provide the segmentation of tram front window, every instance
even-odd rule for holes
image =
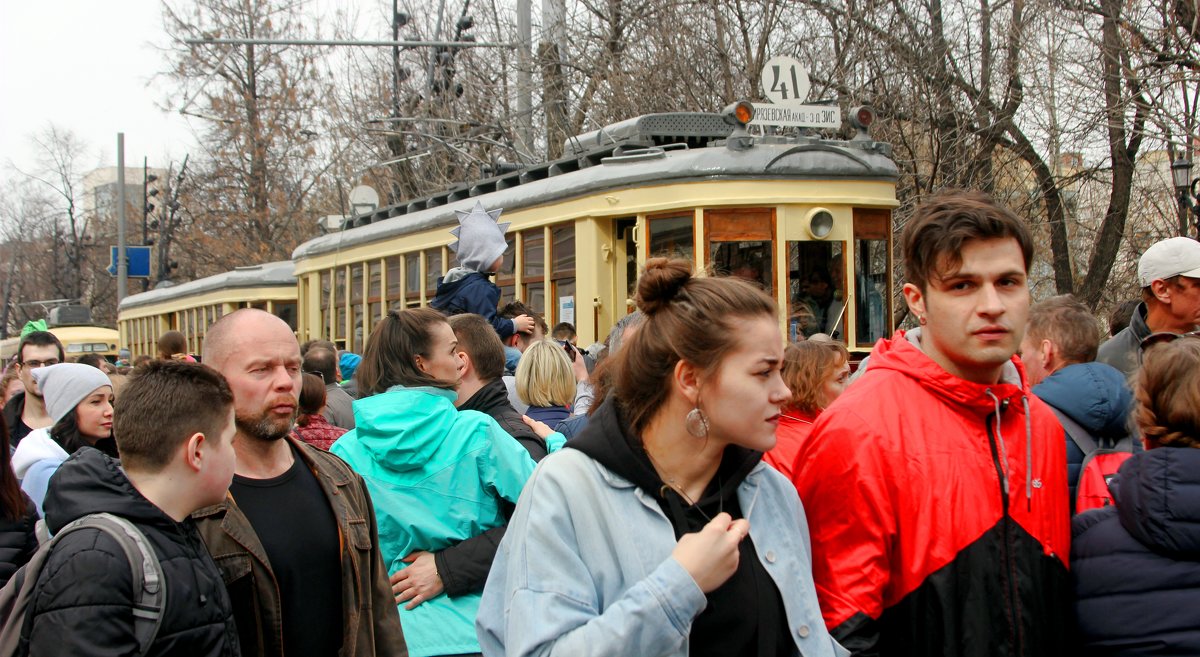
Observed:
[[[854,214],[855,258],[853,271],[855,290],[856,339],[859,347],[870,348],[878,339],[888,337],[891,331],[890,228],[890,214],[888,210],[872,209],[856,209]]]
[[[711,244],[710,262],[714,274],[720,276],[733,276],[741,278],[752,283],[773,296],[772,275],[772,243],[768,241],[746,241],[744,242],[715,242]]]
[[[847,310],[845,304],[844,256],[845,248],[842,242],[788,242],[788,340],[797,341],[822,333],[842,342],[846,340],[845,326]]]

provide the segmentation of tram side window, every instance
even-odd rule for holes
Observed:
[[[320,326],[319,335],[325,336],[330,329],[331,282],[331,272],[327,270],[320,272]]]
[[[694,261],[695,257],[694,248],[695,241],[694,232],[694,214],[690,210],[686,214],[656,217],[648,218],[649,245],[648,250],[649,257],[660,257],[683,258]]]
[[[514,234],[510,233],[505,236],[507,245],[503,258],[503,262],[496,276],[495,283],[500,289],[499,307],[515,299],[515,242],[516,238]]]
[[[412,307],[419,305],[420,299],[421,280],[420,273],[420,255],[417,253],[411,253],[405,256],[405,306]]]
[[[382,264],[378,261],[374,261],[368,264],[368,292],[367,296],[368,308],[365,330],[365,334],[369,336],[375,324],[379,321],[382,305]],[[365,341],[358,346],[361,350],[365,345]]]
[[[545,297],[545,240],[543,229],[539,228],[522,232],[523,252],[523,301],[529,306],[538,312],[544,315],[546,310]]]
[[[336,306],[335,323],[332,340],[340,345],[344,344],[346,336],[346,321],[347,277],[345,267],[339,267],[335,270],[334,301]]]
[[[813,241],[789,241],[788,246],[788,340],[795,341],[808,338],[818,333],[824,333],[839,341],[846,342],[845,323],[846,319],[844,269],[845,244],[841,242]]]
[[[552,241],[551,296],[554,304],[553,323],[566,322],[576,325],[578,318],[576,312],[576,281],[575,228],[573,224],[563,224],[551,228]]]
[[[436,295],[436,290],[438,279],[442,277],[444,273],[443,268],[442,249],[440,248],[429,249],[425,251],[426,268],[425,287],[427,301],[433,299]]]
[[[735,209],[705,212],[705,229],[708,243],[709,259],[713,273],[720,276],[736,276],[752,283],[772,295],[774,278],[773,251],[774,222],[772,209]]]
[[[878,339],[888,337],[891,330],[891,275],[890,214],[888,210],[870,209],[856,209],[854,213],[855,260],[854,271],[856,324],[856,340],[861,347],[869,347]]]
[[[352,330],[352,342],[346,347],[352,351],[360,350],[364,336],[364,303],[363,288],[365,263],[358,263],[351,266],[351,282],[349,297],[351,302]]]
[[[296,327],[296,322],[297,306],[296,302],[288,301],[276,301],[273,305],[273,310],[275,315],[287,323],[293,331]]]

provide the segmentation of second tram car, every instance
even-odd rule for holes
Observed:
[[[394,205],[355,219],[347,229],[304,242],[293,254],[298,290],[297,332],[301,340],[325,338],[358,353],[374,325],[390,308],[420,306],[434,298],[438,278],[449,268],[456,210],[468,211],[479,201],[489,210],[503,208],[502,222],[511,222],[505,265],[496,280],[504,302],[519,298],[544,314],[549,325],[564,321],[575,324],[582,345],[602,338],[613,323],[632,310],[636,276],[648,257],[681,254],[714,274],[742,276],[762,286],[780,304],[784,333],[792,339],[824,332],[862,353],[892,330],[892,218],[898,174],[889,145],[871,140],[867,128],[873,115],[868,108],[855,108],[852,118],[859,135],[847,141],[805,136],[750,136],[732,105],[724,114],[678,113],[641,116],[568,141],[567,158],[460,185],[442,193]]]
[[[132,356],[156,355],[157,339],[166,331],[177,330],[186,335],[189,353],[202,353],[204,337],[207,327],[224,315],[240,308],[252,307],[262,309],[281,317],[295,330],[296,324],[296,282],[291,261],[280,261],[259,265],[240,267],[232,271],[172,286],[164,287],[128,296],[120,303],[118,324],[122,344],[130,350]]]

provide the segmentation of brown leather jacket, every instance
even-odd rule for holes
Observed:
[[[379,554],[376,518],[364,481],[336,456],[293,440],[326,495],[337,518],[342,548],[344,639],[340,656],[408,656],[407,650],[386,570]],[[220,569],[232,601],[243,655],[283,657],[283,640],[279,592],[264,549],[245,515],[229,495],[223,503],[198,510],[193,516],[210,553]]]

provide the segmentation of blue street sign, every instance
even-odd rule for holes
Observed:
[[[151,246],[126,246],[127,278],[150,278]],[[110,266],[105,270],[112,276],[117,276],[118,246],[111,246]]]

